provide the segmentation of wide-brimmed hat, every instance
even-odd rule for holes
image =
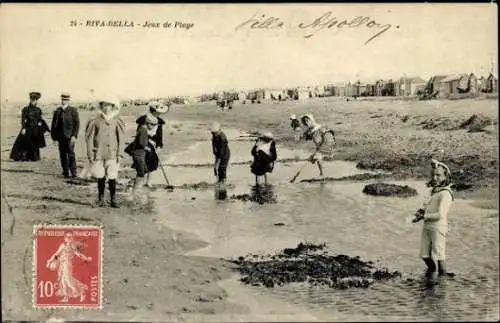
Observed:
[[[148,106],[150,110],[158,113],[161,114],[167,113],[169,110],[169,106],[164,104],[164,103],[157,101],[152,101],[148,103]]]
[[[98,107],[100,108],[104,105],[112,105],[114,109],[119,109],[121,106],[119,99],[110,97],[112,98],[105,98],[98,100]]]
[[[39,92],[30,92],[29,95],[30,99],[34,99],[37,100],[41,98],[41,93]]]
[[[259,135],[259,138],[273,140],[274,138],[273,134],[271,132],[267,131],[263,132]]]
[[[61,99],[64,100],[70,100],[71,97],[70,94],[66,93],[62,93],[61,95]]]
[[[290,117],[290,119],[296,119],[296,115],[295,114],[291,114]]]

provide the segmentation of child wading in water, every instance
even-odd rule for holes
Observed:
[[[254,158],[254,160],[251,166],[251,171],[255,176],[256,186],[258,183],[258,179],[260,176],[264,176],[265,184],[267,184],[267,173],[272,173],[274,167],[274,163],[277,159],[277,154],[276,150],[275,143],[273,136],[270,132],[266,132],[259,136],[256,142],[251,151],[251,153]]]
[[[149,136],[150,140],[154,146],[157,151],[164,147],[163,138],[163,128],[167,122],[159,116],[167,113],[170,109],[169,105],[163,105],[161,102],[155,101],[148,103],[149,113],[144,115],[140,116],[136,121],[138,128],[145,125],[148,114],[150,114],[158,120],[158,124],[156,132]],[[146,177],[146,182],[145,186],[151,186],[150,182],[150,178],[151,172],[147,172]]]
[[[415,215],[414,223],[424,220],[422,233],[420,255],[427,266],[427,276],[434,281],[440,276],[446,275],[445,256],[445,252],[446,238],[448,230],[448,213],[454,199],[451,187],[451,173],[447,165],[432,158],[432,179],[429,184],[432,188],[430,198],[424,202],[423,208],[419,209]]]
[[[309,158],[310,162],[314,164],[315,163],[317,164],[319,171],[319,176],[324,178],[324,174],[323,167],[321,161],[326,159],[330,159],[333,157],[335,142],[335,138],[333,130],[330,129],[315,122],[314,118],[312,114],[307,114],[301,117],[301,121],[307,128],[304,134],[304,140],[312,140],[315,145],[315,151]]]
[[[227,172],[227,168],[229,163],[230,157],[230,151],[227,138],[223,131],[221,129],[220,124],[215,122],[212,126],[210,130],[212,134],[212,148],[215,159],[214,166],[214,174],[217,178],[217,182],[220,184],[224,184],[226,182]]]
[[[137,173],[133,190],[132,199],[135,200],[139,197],[139,192],[142,195],[146,180],[145,175],[149,172],[156,170],[158,166],[158,157],[156,153],[154,145],[150,141],[150,137],[155,135],[157,131],[158,119],[151,114],[147,114],[144,124],[140,125],[137,129],[135,140],[131,145],[131,153],[133,160],[133,168],[135,168]],[[141,202],[145,201],[141,196]]]
[[[98,179],[98,198],[97,202],[99,206],[104,206],[103,200],[105,191],[106,177],[108,181],[110,196],[110,207],[118,207],[116,200],[116,184],[122,153],[124,146],[124,134],[125,126],[123,121],[118,116],[120,109],[120,104],[118,100],[110,99],[112,100],[103,100],[98,103],[100,112],[98,116],[89,120],[85,132],[88,159],[91,166],[90,171],[93,176]]]
[[[292,129],[294,137],[295,142],[299,142],[300,141],[301,133],[301,128],[299,120],[297,119],[295,114],[292,114],[290,117],[290,125]]]

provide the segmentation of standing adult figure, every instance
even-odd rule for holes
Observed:
[[[70,95],[64,92],[61,96],[61,105],[54,112],[52,122],[51,133],[52,139],[58,143],[60,159],[64,177],[68,178],[71,171],[71,177],[76,178],[77,176],[75,149],[75,145],[78,135],[80,124],[79,114],[77,109],[69,105],[70,99]]]

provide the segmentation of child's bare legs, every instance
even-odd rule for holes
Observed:
[[[136,177],[133,190],[133,200],[136,201],[140,198],[141,202],[143,200],[141,195],[142,195],[143,188],[146,181],[147,180],[143,177]]]
[[[438,272],[440,276],[442,276],[446,275],[446,270],[445,261],[443,260],[439,260],[437,261],[438,265]]]
[[[429,276],[436,271],[436,265],[433,259],[429,257],[430,258],[423,258],[424,261],[427,266],[427,275]]]
[[[318,168],[319,172],[319,176],[322,177],[324,177],[323,167],[320,161],[321,160],[317,160],[317,163],[316,161]]]
[[[150,174],[152,173],[148,172],[146,175],[146,182],[145,186],[148,187],[150,187],[151,186],[150,181]]]

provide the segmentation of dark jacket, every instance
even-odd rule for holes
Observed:
[[[28,105],[22,109],[21,125],[22,129],[26,130],[25,138],[35,147],[40,148],[46,147],[44,133],[51,131],[47,123],[42,117],[42,112],[39,107],[35,106]]]
[[[65,139],[70,139],[73,135],[76,139],[78,134],[80,125],[79,114],[77,109],[73,107],[68,106],[64,111],[62,107],[58,107],[54,112],[52,122],[51,131],[51,135],[52,139],[57,141]]]
[[[213,135],[212,136],[212,147],[213,153],[216,159],[220,159],[220,161],[221,165],[225,165],[229,162],[230,156],[230,151],[227,138],[225,134],[222,132],[217,133],[219,134]]]
[[[163,126],[166,122],[162,119],[159,117],[157,117],[158,121],[158,126],[156,134],[150,138],[157,144],[155,145],[159,148],[163,148]],[[144,115],[135,120],[138,126],[137,130],[140,126],[145,124],[146,119],[146,115]]]
[[[152,172],[156,170],[159,166],[159,157],[155,149],[149,141],[149,138],[147,130],[145,126],[140,126],[137,130],[135,140],[131,144],[130,148],[133,159],[133,163],[132,168],[136,169],[138,165],[145,164],[146,168],[146,172]],[[149,147],[149,151],[144,150],[147,147]]]
[[[295,129],[300,128],[300,124],[299,120],[295,119],[292,119],[291,122],[291,128],[295,130]]]

